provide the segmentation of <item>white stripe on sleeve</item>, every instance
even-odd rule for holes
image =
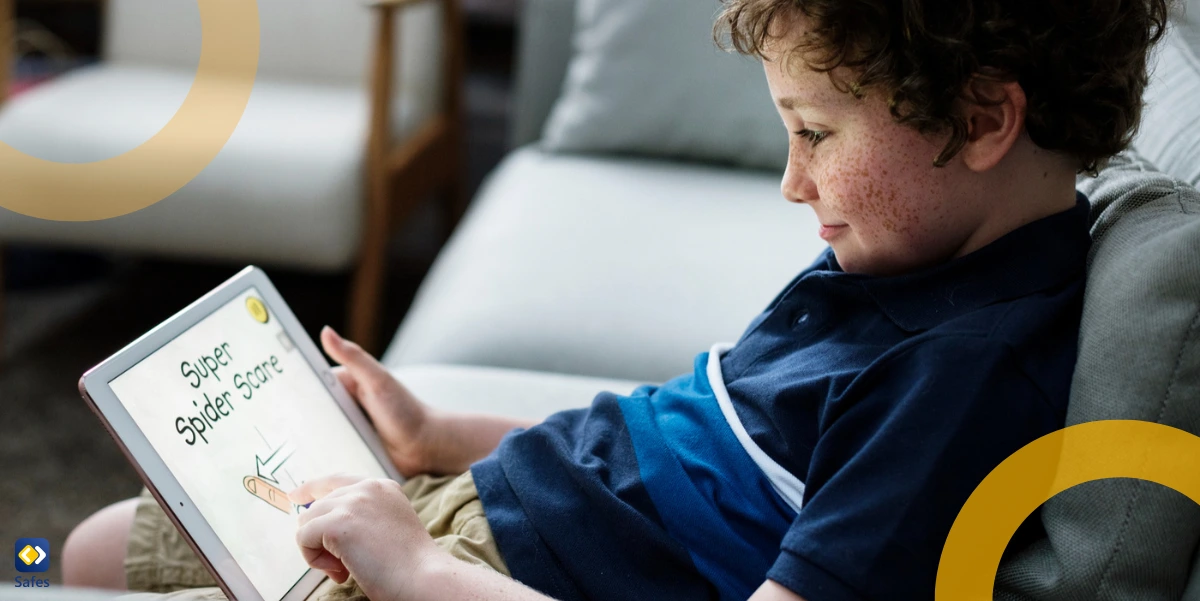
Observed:
[[[736,414],[732,401],[724,384],[720,361],[721,356],[735,345],[727,343],[718,343],[711,348],[706,369],[710,386],[715,395],[723,415],[738,440],[751,458],[763,472],[774,488],[794,511],[799,512],[802,505],[805,486],[799,479],[776,462],[755,443]]]

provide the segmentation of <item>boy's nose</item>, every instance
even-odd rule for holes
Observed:
[[[809,203],[817,200],[819,196],[815,183],[805,169],[790,161],[781,183],[781,192],[787,201],[798,203]]]

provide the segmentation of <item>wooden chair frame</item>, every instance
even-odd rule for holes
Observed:
[[[448,231],[455,225],[465,209],[467,192],[464,174],[462,86],[464,58],[464,39],[460,0],[364,0],[376,14],[376,28],[369,85],[370,113],[363,188],[365,197],[363,236],[354,268],[348,301],[347,335],[372,352],[379,352],[379,320],[386,283],[387,245],[394,234],[423,199],[438,195]],[[397,84],[393,78],[398,36],[395,25],[397,11],[424,2],[439,2],[442,6],[442,96],[439,111],[402,140],[395,140],[391,130],[393,92]],[[15,0],[0,0],[0,107],[5,101],[12,75],[15,26]],[[4,293],[0,285],[0,350],[4,340]],[[3,248],[0,244],[0,283],[3,276]]]
[[[11,71],[15,60],[15,31],[16,25],[14,0],[0,0],[0,109],[6,103],[13,78]],[[5,329],[6,312],[5,308],[4,279],[4,250],[3,243],[0,239],[0,365],[4,365]]]
[[[348,334],[366,349],[377,352],[379,348],[377,339],[380,307],[385,285],[387,245],[393,234],[422,200],[434,194],[440,194],[447,235],[464,212],[468,200],[464,168],[464,124],[462,96],[465,46],[460,0],[370,0],[368,4],[378,11],[376,45],[373,61],[370,128],[367,156],[366,218],[363,245],[352,286],[348,322]],[[440,111],[399,144],[393,143],[390,130],[396,36],[394,12],[407,6],[432,1],[442,4],[443,86]]]

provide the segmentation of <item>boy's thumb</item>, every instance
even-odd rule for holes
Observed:
[[[357,344],[346,340],[339,335],[329,326],[325,326],[322,330],[320,336],[322,344],[327,354],[337,362],[353,370],[366,370],[370,372],[375,371],[380,365]]]

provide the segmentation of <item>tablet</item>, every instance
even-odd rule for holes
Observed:
[[[230,599],[245,601],[294,601],[306,598],[322,580],[323,573],[308,568],[295,541],[298,513],[305,510],[290,503],[285,493],[305,481],[340,472],[400,479],[367,419],[332,372],[326,360],[260,268],[248,268],[82,376],[79,386],[83,395],[140,474],[148,489],[199,555]]]

